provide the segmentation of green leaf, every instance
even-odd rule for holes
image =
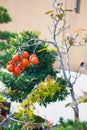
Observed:
[[[43,48],[37,51],[39,53],[43,51],[47,50],[47,48]]]
[[[66,11],[70,11],[70,12],[74,10],[68,9],[64,10]]]
[[[71,105],[71,103],[68,103],[64,106],[67,107]]]
[[[62,21],[63,16],[64,18],[64,13],[59,14],[58,16],[58,14],[54,17],[58,17],[60,21],[61,19]]]
[[[85,66],[85,69],[87,69],[87,66]]]
[[[5,110],[9,110],[9,108],[8,107],[4,107]]]
[[[2,24],[3,23],[7,23],[11,21],[12,21],[12,20],[9,14],[8,13],[7,9],[3,8],[5,7],[0,6],[0,23]]]
[[[52,10],[45,12],[46,16],[48,14],[50,14],[54,11]]]

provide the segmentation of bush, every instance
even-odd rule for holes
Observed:
[[[38,38],[39,37],[37,32],[24,31],[20,33],[15,37],[17,38],[10,37],[8,45],[9,43],[10,47],[11,48],[7,49],[6,53],[0,55],[1,62],[0,60],[1,66],[6,67],[8,61],[11,60],[12,56],[16,54],[19,50],[17,49],[22,49],[19,51],[25,51],[29,52],[30,56],[33,53],[35,53],[37,56],[39,60],[39,64],[37,65],[32,65],[28,67],[21,73],[19,77],[13,77],[11,74],[5,73],[2,72],[0,76],[0,80],[5,84],[8,89],[9,87],[11,91],[8,96],[13,100],[20,101],[20,102],[27,97],[27,96],[31,91],[34,87],[34,86],[43,80],[44,80],[47,75],[49,75],[53,76],[57,73],[54,70],[53,65],[56,59],[55,56],[56,51],[50,50],[48,49],[48,45],[45,43],[40,44],[38,43],[34,44],[34,41],[28,42],[27,41],[34,38]]]
[[[0,23],[2,24],[3,23],[7,23],[11,21],[12,21],[12,20],[9,14],[8,15],[8,10],[1,6],[0,7]]]
[[[87,130],[87,122],[83,121],[84,122],[79,121],[77,122],[70,119],[69,119],[66,121],[65,122],[63,118],[60,118],[60,121],[59,130]]]
[[[21,130],[22,126],[20,123],[15,123],[12,121],[8,123],[10,124],[6,126],[4,126],[4,130]]]
[[[16,33],[12,33],[7,31],[0,31],[0,39],[5,40],[9,40],[10,36],[11,37],[15,38],[17,34]]]

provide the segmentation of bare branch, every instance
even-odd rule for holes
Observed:
[[[67,49],[68,53],[69,51],[72,46],[73,45],[69,45],[69,47]]]
[[[50,34],[52,34],[52,32],[49,26],[47,26],[49,30]]]
[[[4,122],[14,114],[13,112],[12,114],[11,114],[4,119],[0,124],[0,126],[3,125]]]
[[[42,43],[46,43],[53,44],[54,46],[54,42],[46,40],[39,39],[35,38],[34,38],[30,40],[29,39],[26,43],[25,41],[25,44],[20,47],[19,47],[17,51],[21,52],[21,49],[24,48],[31,46],[35,46],[35,50],[32,52],[34,53],[37,47],[37,45],[41,44]],[[31,45],[29,44],[30,42],[35,42]],[[38,42],[38,43],[37,44],[37,42]]]
[[[68,48],[67,44],[67,40],[65,40],[65,46],[66,58],[66,62],[68,73],[69,77],[69,81],[71,77],[70,65],[69,60]]]
[[[73,44],[73,46],[77,47],[80,46],[87,46],[86,42],[85,44],[83,43],[78,42],[78,43]]]
[[[74,85],[79,77],[81,76],[81,73],[79,73],[79,68],[80,70],[79,66],[78,69],[76,73],[76,76],[74,77],[75,79],[72,84]]]
[[[24,123],[24,121],[22,121],[12,118],[9,119],[15,122]]]

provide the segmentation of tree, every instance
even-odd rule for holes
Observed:
[[[1,6],[0,7],[0,22],[1,24],[11,22],[9,21],[13,21],[12,20],[9,14],[8,15],[8,10],[5,8]]]
[[[12,56],[16,54],[16,53],[20,53],[24,51],[30,52],[29,53],[30,57],[32,53],[33,54],[36,54],[38,58],[39,62],[38,64],[31,64],[27,67],[21,73],[18,77],[14,77],[11,73],[3,72],[0,73],[0,80],[5,84],[8,89],[8,91],[7,96],[10,97],[11,100],[15,101],[20,101],[20,102],[27,97],[27,96],[35,86],[36,85],[37,85],[42,81],[49,75],[54,77],[55,79],[56,77],[56,73],[59,71],[56,71],[53,67],[53,65],[56,59],[56,50],[55,52],[53,47],[53,49],[48,49],[48,45],[44,42],[36,42],[29,39],[36,39],[38,38],[38,34],[39,33],[35,32],[24,31],[20,33],[13,38],[13,37],[9,39],[9,42],[10,48],[7,49],[6,52],[1,55],[2,62],[2,66],[6,68],[7,63],[10,59],[11,61]],[[67,96],[67,92],[64,87],[64,89],[63,89],[66,93],[65,95]],[[64,86],[67,84],[63,83],[65,84]],[[28,42],[29,40],[29,44]],[[57,101],[57,98],[56,99]]]
[[[14,37],[16,34],[15,33],[11,33],[8,31],[0,31],[0,66],[1,68],[2,61],[1,56],[3,52],[4,54],[4,51],[8,48],[9,48],[8,40],[10,37]],[[12,21],[12,19],[9,14],[7,9],[1,6],[0,7],[0,24],[2,24],[6,23],[6,24]]]
[[[58,3],[57,0],[54,0],[53,5],[54,9],[52,10],[50,10],[45,13],[46,15],[50,15],[51,18],[53,22],[53,26],[51,27],[53,27],[51,32],[52,34],[52,39],[53,37],[52,41],[37,39],[31,39],[34,41],[39,42],[37,41],[45,42],[51,44],[55,47],[57,51],[58,61],[59,61],[63,76],[66,81],[66,87],[68,87],[72,99],[72,103],[67,104],[66,106],[71,105],[72,109],[73,107],[74,113],[75,121],[78,121],[79,119],[79,109],[78,107],[79,101],[76,96],[74,90],[74,84],[75,84],[77,80],[80,75],[80,73],[79,75],[80,69],[82,65],[82,62],[78,68],[77,73],[76,71],[76,76],[74,77],[74,81],[72,81],[72,76],[70,68],[70,64],[69,53],[71,47],[74,46],[79,46],[82,44],[76,42],[76,38],[78,37],[80,32],[84,30],[81,28],[77,29],[76,32],[75,36],[69,36],[71,35],[67,34],[63,42],[63,46],[62,44],[59,44],[58,40],[58,36],[64,31],[71,26],[66,26],[66,22],[65,18],[66,12],[70,11],[72,10],[67,9],[63,9],[63,4],[62,2]],[[50,29],[51,31],[51,28]]]
[[[77,79],[79,76],[79,69],[78,72],[77,71],[76,76],[73,82],[72,81],[72,76],[70,68],[69,55],[70,48],[73,46],[77,46],[81,44],[77,43],[76,44],[76,39],[82,29],[78,29],[76,35],[73,37],[69,35],[66,35],[63,45],[58,43],[58,36],[70,26],[66,26],[66,22],[65,18],[66,12],[70,11],[72,10],[64,9],[62,8],[63,4],[64,3],[58,3],[57,0],[54,0],[53,5],[54,9],[46,12],[45,14],[51,15],[50,16],[53,21],[53,28],[51,32],[53,37],[52,41],[39,39],[38,35],[34,33],[26,32],[22,32],[22,34],[15,37],[15,39],[13,38],[10,39],[11,46],[10,51],[8,49],[7,54],[3,55],[3,65],[6,66],[5,62],[12,58],[12,56],[18,52],[26,50],[27,51],[31,54],[34,53],[38,56],[39,60],[39,63],[40,64],[27,67],[19,77],[14,77],[10,74],[2,72],[1,73],[0,80],[4,82],[9,89],[11,99],[16,100],[22,101],[23,99],[27,97],[27,96],[35,86],[36,85],[37,85],[42,81],[49,75],[54,76],[56,82],[57,80],[56,73],[53,68],[53,64],[55,61],[56,55],[58,59],[58,61],[60,64],[63,75],[64,76],[60,78],[67,82],[61,82],[66,84],[63,85],[66,87],[66,90],[68,86],[68,89],[71,95],[72,99],[72,107],[74,111],[75,121],[79,120],[79,111],[78,104],[79,102],[75,95],[74,88],[74,84],[75,84]],[[47,44],[52,44],[55,48],[56,52],[51,50],[52,51],[48,51],[47,48]],[[66,66],[65,68],[65,63],[63,59],[64,57],[66,62]],[[47,102],[47,100],[44,101],[46,102],[40,102],[43,104]],[[48,103],[53,100],[51,100],[49,99]],[[35,92],[37,92],[36,89]],[[67,74],[68,71],[68,76]],[[64,91],[65,93],[65,88]],[[60,93],[61,95],[61,90]],[[65,95],[64,98],[66,97]],[[56,99],[55,102],[57,99],[56,97]],[[67,73],[66,71],[67,69]]]

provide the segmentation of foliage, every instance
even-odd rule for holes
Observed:
[[[9,41],[8,39],[8,44],[11,46],[3,54],[2,61],[4,67],[6,68],[6,65],[7,61],[11,59],[14,54],[25,51],[29,52],[30,56],[34,52],[37,56],[39,60],[39,64],[37,65],[31,65],[24,70],[20,75],[21,76],[16,77],[12,76],[13,75],[7,72],[0,71],[0,79],[5,85],[8,89],[8,91],[6,91],[7,97],[11,99],[11,100],[22,101],[26,98],[28,94],[32,95],[31,91],[35,93],[36,97],[36,98],[32,98],[32,99],[28,101],[31,101],[32,103],[29,107],[28,104],[29,102],[25,102],[29,99],[24,100],[25,103],[22,104],[24,108],[14,115],[17,119],[22,120],[29,120],[34,119],[35,122],[36,118],[34,117],[32,112],[30,108],[33,106],[33,101],[33,99],[35,104],[36,99],[37,98],[38,100],[37,101],[42,105],[44,104],[46,107],[47,103],[49,103],[53,101],[54,103],[57,99],[60,100],[64,100],[68,93],[66,87],[66,83],[64,79],[60,78],[56,79],[56,73],[60,73],[52,67],[56,59],[56,53],[55,48],[49,49],[48,48],[48,44],[44,43],[46,42],[39,43],[41,42],[35,42],[30,39],[34,38],[38,38],[38,33],[36,32],[23,31],[14,37],[10,37]],[[53,80],[49,80],[47,79],[48,84],[47,91],[48,92],[44,93],[43,88],[45,89],[44,80],[48,75],[53,77],[55,79],[53,82]],[[40,97],[38,98],[37,97],[38,91],[34,91],[38,89],[31,90],[36,86],[34,85],[38,85],[39,83],[39,89],[41,85],[39,96],[43,93],[42,97],[44,97],[44,102]],[[28,42],[28,40],[31,40],[31,42]],[[56,80],[55,84],[54,82]]]
[[[5,49],[6,51],[7,47],[8,46],[4,43],[6,42],[1,41],[0,44],[0,51],[3,51]],[[0,61],[1,61],[1,60],[0,59]]]
[[[11,21],[12,21],[12,20],[8,13],[7,9],[3,8],[5,7],[0,6],[0,21],[1,25],[3,23],[7,23]]]
[[[10,107],[10,103],[6,101],[8,100],[4,97],[6,96],[2,96],[0,93],[0,115],[1,113],[4,117],[6,114],[7,113],[9,113]]]
[[[2,65],[5,67],[6,67],[6,63],[11,59],[13,55],[17,53],[17,52],[24,51],[24,50],[29,52],[29,54],[35,53],[37,56],[39,60],[39,64],[37,65],[32,65],[28,67],[23,71],[19,77],[14,77],[10,74],[6,72],[1,72],[0,75],[0,79],[6,86],[9,89],[8,94],[9,92],[8,97],[10,97],[14,102],[14,100],[18,101],[22,101],[23,99],[27,97],[27,96],[31,91],[34,87],[34,86],[43,80],[44,80],[47,75],[49,75],[56,76],[56,72],[53,68],[53,63],[55,62],[56,58],[55,59],[56,54],[57,53],[53,50],[48,49],[48,45],[45,43],[35,43],[32,41],[28,43],[28,39],[29,40],[33,38],[38,38],[38,33],[36,32],[22,31],[24,32],[19,33],[15,38],[11,37],[9,41],[10,48],[7,49],[5,54],[4,52],[1,57],[2,61]]]
[[[83,39],[86,44],[87,42],[87,33]]]
[[[3,40],[9,40],[10,37],[16,38],[14,37],[18,34],[15,33],[13,33],[6,31],[0,31],[0,39]]]
[[[69,94],[66,88],[66,81],[60,78],[57,78],[57,80],[55,80],[52,78],[46,78],[45,81],[40,82],[40,83],[35,89],[31,91],[30,95],[23,101],[22,105],[26,108],[28,106],[26,105],[31,106],[33,104],[37,103],[36,102],[40,104],[40,105],[44,105],[46,108],[47,104],[49,104],[51,102],[56,102],[58,100],[60,101],[61,99],[61,101],[65,99],[65,97]]]
[[[24,115],[25,113],[24,114],[22,110],[22,113],[21,111],[17,113],[14,113],[13,118],[21,121],[28,121],[32,120],[32,123],[41,123],[45,121],[46,120],[41,117],[37,115],[34,115],[32,112],[31,119],[30,118],[25,120],[26,119],[24,119],[26,115]],[[30,115],[31,112],[27,113],[26,114],[28,114]],[[23,118],[23,116],[24,116],[24,117]]]
[[[87,103],[87,92],[84,91],[82,96],[79,97],[79,102],[82,103]]]
[[[75,105],[73,108],[75,113],[75,119],[79,119],[78,107],[78,103],[75,96],[74,90],[73,88],[76,81],[79,76],[77,71],[76,77],[75,77],[73,83],[72,80],[72,76],[70,68],[70,66],[69,51],[71,47],[77,45],[76,39],[79,34],[77,31],[75,36],[67,35],[65,39],[62,47],[57,40],[60,33],[61,33],[68,28],[70,26],[66,26],[66,22],[65,17],[66,12],[72,10],[62,9],[63,5],[63,3],[57,3],[57,0],[54,0],[53,5],[53,6],[55,10],[51,10],[45,13],[46,14],[50,14],[50,16],[53,21],[53,30],[52,28],[53,40],[51,41],[43,40],[39,39],[37,32],[34,32],[24,31],[19,34],[14,38],[10,38],[9,42],[10,46],[2,56],[2,64],[6,69],[6,65],[7,61],[11,59],[13,55],[24,51],[28,51],[31,56],[32,53],[36,54],[39,60],[39,64],[37,65],[32,65],[28,67],[23,71],[19,77],[14,77],[10,74],[6,72],[1,72],[0,76],[0,80],[4,83],[8,89],[8,92],[9,96],[12,100],[21,101],[26,98],[29,93],[29,103],[27,99],[23,102],[23,104],[26,109],[26,106],[31,105],[36,102],[35,101],[37,97],[37,102],[38,102],[42,105],[43,103],[46,107],[46,104],[52,101],[60,100],[64,100],[67,95],[66,86],[68,86],[71,93],[71,96],[74,103],[75,101]],[[66,81],[66,85],[64,81],[65,80],[58,79],[57,81],[56,76],[57,71],[54,70],[53,65],[56,59],[56,56],[58,56],[61,70],[62,68],[63,76]],[[52,82],[47,86],[45,86],[43,82],[44,80],[48,75],[51,75],[57,82],[52,83]],[[48,44],[46,43],[50,43],[56,48],[57,52],[48,49]],[[47,87],[47,93],[42,91],[44,87]],[[33,87],[40,85],[41,89],[40,88],[40,87],[35,88]],[[67,76],[66,70],[67,68],[68,74]],[[71,129],[70,127],[67,129]],[[41,81],[42,84],[40,84]],[[48,79],[47,82],[49,81]]]
[[[33,117],[34,123],[41,123],[45,122],[45,119],[39,116],[35,115],[34,114],[34,119]]]
[[[18,122],[18,120],[12,120],[14,121],[10,120],[9,119],[9,124],[5,126],[4,127],[5,130],[21,130],[19,129],[28,130],[32,130],[34,128],[34,124],[38,123],[43,123],[44,121],[44,119],[39,116],[34,115],[33,119],[32,117],[32,122],[29,120],[28,119],[26,123],[23,119],[23,122]],[[16,113],[12,116],[15,117],[19,115]],[[20,119],[18,118],[20,117],[16,118],[16,119]],[[20,114],[20,116],[21,116],[21,115]],[[34,123],[34,122],[35,122],[36,123]]]
[[[0,93],[0,102],[6,102],[6,100]]]
[[[74,85],[76,82],[79,76],[80,68],[79,66],[76,73],[76,77],[75,75],[73,82],[72,80],[73,76],[71,72],[70,53],[69,54],[71,47],[79,46],[83,45],[83,44],[77,41],[77,38],[82,31],[84,31],[84,29],[80,28],[78,28],[75,32],[74,36],[69,34],[64,35],[64,39],[63,37],[62,42],[64,44],[60,44],[58,40],[59,34],[63,33],[64,31],[70,27],[70,26],[71,25],[67,26],[67,22],[65,18],[66,18],[65,16],[67,11],[71,11],[72,10],[68,10],[64,8],[62,0],[59,4],[58,0],[54,0],[53,3],[53,8],[54,6],[53,10],[51,10],[45,13],[45,14],[49,14],[52,20],[53,24],[52,29],[50,27],[50,32],[52,32],[52,36],[53,38],[51,43],[56,47],[59,60],[60,67],[62,71],[63,76],[65,79],[67,83],[67,85],[69,88],[72,100],[72,103],[74,103],[74,106],[72,106],[73,110],[74,110],[75,120],[79,120],[79,114],[78,101],[78,97],[77,100],[75,94],[74,89]]]
[[[2,51],[1,55],[0,56],[0,63],[3,62],[2,59],[3,61],[3,53],[4,53],[6,49],[10,48],[10,43],[9,45],[8,41],[10,37],[14,37],[15,38],[16,37],[16,33],[12,33],[7,31],[0,31],[0,51]],[[1,65],[2,64],[0,64],[0,65]]]
[[[74,120],[69,119],[66,121],[61,117],[59,122],[60,122],[59,126],[59,130],[76,130],[74,129],[78,130],[76,129],[81,130],[83,130],[81,129],[86,130],[87,128],[87,122],[83,121],[84,122],[77,121],[79,122],[72,121]]]
[[[8,42],[7,41],[9,37],[14,35],[14,34],[7,31],[0,31],[0,68],[3,62],[2,58],[3,60],[3,52],[8,48],[9,48]],[[0,24],[11,22],[12,20],[9,14],[8,15],[8,10],[5,8],[1,6],[0,7]],[[4,40],[4,41],[3,42],[3,40]]]
[[[18,130],[22,129],[22,125],[21,124],[16,122],[10,121],[9,124],[10,125],[4,126],[4,130]]]
[[[54,126],[53,125],[52,130],[56,130],[58,129]]]
[[[32,109],[28,107],[29,108],[24,109],[21,105],[22,104],[20,104],[17,109],[16,113],[13,114],[13,118],[14,118],[21,121],[27,122],[28,121],[32,121],[33,123],[34,114]]]

